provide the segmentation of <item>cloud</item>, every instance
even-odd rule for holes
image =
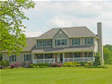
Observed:
[[[97,22],[101,22],[103,23],[103,27],[104,43],[112,43],[110,40],[110,39],[112,35],[112,17],[112,2],[108,2],[103,0],[104,1],[99,0],[95,1],[88,0],[90,1],[83,1],[83,2],[79,0],[72,1],[74,0],[66,1],[68,0],[64,1],[63,0],[59,1],[55,0],[56,1],[50,0],[48,1],[37,1],[36,4],[35,8],[28,11],[25,11],[25,15],[26,13],[29,18],[30,16],[30,22],[25,23],[27,26],[27,30],[29,30],[27,34],[27,36],[37,36],[40,34],[36,34],[40,32],[42,33],[52,28],[59,27],[77,26],[86,26],[95,33],[96,33],[97,28],[96,24]],[[34,30],[34,34],[33,32]],[[35,32],[36,31],[38,32]]]
[[[43,33],[40,32],[25,32],[26,37],[37,37]]]
[[[53,18],[49,21],[49,23],[47,24],[52,25],[56,27],[65,27],[74,26],[72,24],[72,20],[71,20],[66,17],[61,16],[57,16]]]

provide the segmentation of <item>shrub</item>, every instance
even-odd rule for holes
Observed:
[[[38,64],[39,68],[45,68],[49,67],[49,64],[47,63],[38,63],[37,66]]]
[[[10,67],[11,68],[15,68],[20,67],[20,64],[18,63],[13,63],[15,64],[11,64]]]
[[[4,61],[0,61],[0,66],[3,67],[8,67],[9,65],[9,61],[5,60]]]
[[[30,67],[33,68],[38,68],[40,67],[36,64],[30,64]]]
[[[86,62],[80,62],[81,67],[82,66],[84,66],[88,63]]]
[[[21,66],[26,68],[30,68],[30,65],[33,63],[31,62],[23,62],[23,64],[21,64]]]
[[[33,68],[46,68],[50,66],[50,64],[46,63],[40,63],[36,64],[30,64],[30,67]]]
[[[100,65],[96,66],[86,66],[86,68],[108,68],[108,67]]]
[[[73,65],[75,66],[80,63],[76,62],[73,62]]]
[[[74,66],[79,67],[82,65],[79,63],[78,63]]]
[[[38,68],[40,67],[36,64],[31,64],[31,66],[30,64],[31,68]]]
[[[88,66],[92,66],[93,64],[93,62],[88,62],[84,65]]]
[[[62,67],[62,64],[56,63],[54,63],[49,66],[53,67]]]
[[[101,64],[100,61],[100,57],[99,56],[95,56],[95,60],[93,64],[95,66],[97,66]]]
[[[66,62],[62,65],[65,67],[73,67],[74,66],[73,62]]]

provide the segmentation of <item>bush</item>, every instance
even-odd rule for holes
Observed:
[[[40,63],[36,64],[30,64],[30,67],[33,68],[46,68],[50,66],[50,64],[46,63]]]
[[[5,60],[4,61],[0,61],[0,66],[3,67],[8,67],[9,65],[9,61]]]
[[[56,63],[54,63],[49,66],[51,67],[62,67],[62,64]]]
[[[85,65],[88,66],[92,66],[93,64],[93,62],[89,62]]]
[[[73,62],[73,65],[75,66],[80,63],[76,62]]]
[[[74,66],[79,67],[82,65],[79,63],[78,63]]]
[[[20,67],[20,64],[18,63],[13,63],[15,64],[11,64],[10,67],[11,68],[15,68]]]
[[[85,66],[88,62],[80,62],[80,64],[81,66]]]
[[[47,63],[38,63],[37,66],[38,64],[39,68],[45,68],[49,67],[49,64]]]
[[[99,56],[95,56],[95,60],[93,64],[95,66],[101,65],[100,61],[100,57]]]
[[[97,65],[99,66],[86,66],[86,68],[109,68],[105,66]]]
[[[33,68],[38,68],[40,67],[36,64],[30,64],[30,67]]]
[[[75,63],[73,65],[73,62],[66,62],[62,65],[65,67],[73,67]]]
[[[66,62],[62,65],[65,67],[72,67],[77,66],[75,67],[84,66],[89,66],[93,65],[93,62]]]
[[[30,65],[33,63],[31,62],[24,62],[20,65],[25,68],[30,68]]]

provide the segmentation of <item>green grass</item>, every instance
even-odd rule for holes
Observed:
[[[10,69],[6,69],[0,70],[0,84],[112,84],[112,65],[108,65],[108,68],[92,68],[76,67],[69,67],[53,68],[41,68],[37,69],[31,68],[26,68]]]

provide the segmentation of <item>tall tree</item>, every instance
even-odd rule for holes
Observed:
[[[23,25],[22,20],[24,19],[28,19],[26,20],[30,19],[26,17],[23,11],[23,10],[31,8],[34,8],[35,3],[31,0],[10,0],[6,1],[0,1],[0,52],[3,51],[8,51],[8,53],[17,53],[23,50],[21,49],[26,46],[26,41],[25,37],[24,32],[25,25]]]
[[[105,45],[104,48],[104,56],[105,64],[112,64],[112,45]]]

